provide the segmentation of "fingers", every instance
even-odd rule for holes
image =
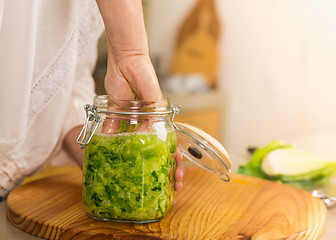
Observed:
[[[178,161],[176,170],[175,175],[175,181],[176,179],[175,186],[175,191],[179,191],[181,190],[183,185],[182,182],[185,171],[185,170],[184,166],[180,163]]]
[[[182,182],[185,171],[185,169],[183,165],[182,166],[181,162],[183,158],[183,155],[181,150],[177,146],[176,152],[176,156],[177,166],[175,174],[175,181],[176,179],[175,186],[175,191],[180,191],[182,188],[183,184]]]
[[[184,172],[185,174],[185,169],[183,165],[179,163],[178,162],[176,171],[175,175],[175,179],[177,182],[181,182],[183,180]]]
[[[183,158],[183,155],[181,150],[179,150],[181,149],[177,147],[176,152],[176,160],[177,162],[181,162]]]
[[[181,191],[182,187],[182,182],[175,182],[175,191]]]
[[[104,122],[103,121],[102,132],[106,134],[111,134],[116,133],[119,127],[120,119],[116,118],[106,118]]]

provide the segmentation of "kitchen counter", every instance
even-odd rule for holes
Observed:
[[[0,205],[0,239],[3,240],[32,240],[43,239],[29,234],[15,227],[7,220],[6,211],[6,202],[1,202]]]

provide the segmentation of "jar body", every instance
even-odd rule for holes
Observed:
[[[113,116],[105,116],[84,151],[83,184],[83,196],[84,208],[88,215],[96,219],[143,223],[156,221],[161,219],[173,205],[176,163],[176,134],[170,122],[169,116],[146,116],[141,118],[132,116],[117,116],[113,113]],[[110,127],[115,129],[112,133]]]

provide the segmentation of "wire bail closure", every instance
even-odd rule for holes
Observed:
[[[98,126],[101,121],[101,117],[98,115],[97,111],[97,107],[93,105],[87,104],[84,107],[84,108],[86,112],[86,117],[87,115],[86,121],[76,141],[78,143],[79,143],[81,148],[83,149],[90,141]],[[90,122],[92,122],[89,132],[87,134],[88,125],[89,127]]]
[[[86,112],[86,117],[87,115],[86,121],[76,141],[78,143],[79,143],[82,149],[89,143],[93,136],[97,128],[101,121],[101,116],[99,116],[99,113],[109,113],[113,114],[134,115],[154,115],[169,114],[173,112],[173,115],[171,120],[174,126],[175,126],[173,120],[176,114],[180,112],[181,108],[179,105],[172,108],[173,109],[168,111],[162,112],[135,112],[113,111],[103,111],[97,110],[97,106],[88,104],[84,105],[84,109]],[[88,133],[87,132],[90,122],[92,122],[90,129]]]
[[[175,115],[179,114],[181,110],[182,109],[180,105],[176,105],[178,106],[173,106],[172,110],[173,112],[173,113],[171,120],[172,124],[176,130],[177,129],[178,129],[174,122],[174,119]]]
[[[220,179],[224,181],[224,182],[228,182],[232,179],[230,179],[230,176],[226,171],[225,176],[224,178],[223,175],[220,175]]]

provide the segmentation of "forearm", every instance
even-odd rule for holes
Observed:
[[[63,141],[63,147],[66,151],[76,162],[79,166],[81,169],[83,166],[83,151],[80,147],[80,146],[76,141],[77,138],[83,126],[82,125],[80,126],[75,127],[68,132],[65,137]]]
[[[148,44],[145,26],[144,24],[142,8],[142,0],[97,0],[97,4],[104,21],[106,32],[108,36],[110,50],[112,51],[116,61],[119,61],[130,55],[148,55]]]
[[[126,99],[131,100],[135,98],[149,100],[158,100],[163,98],[161,90],[153,67],[149,56],[147,36],[143,18],[142,5],[142,0],[96,0],[103,18],[108,38],[108,61],[107,72],[105,80],[105,88],[108,95],[113,99]]]

